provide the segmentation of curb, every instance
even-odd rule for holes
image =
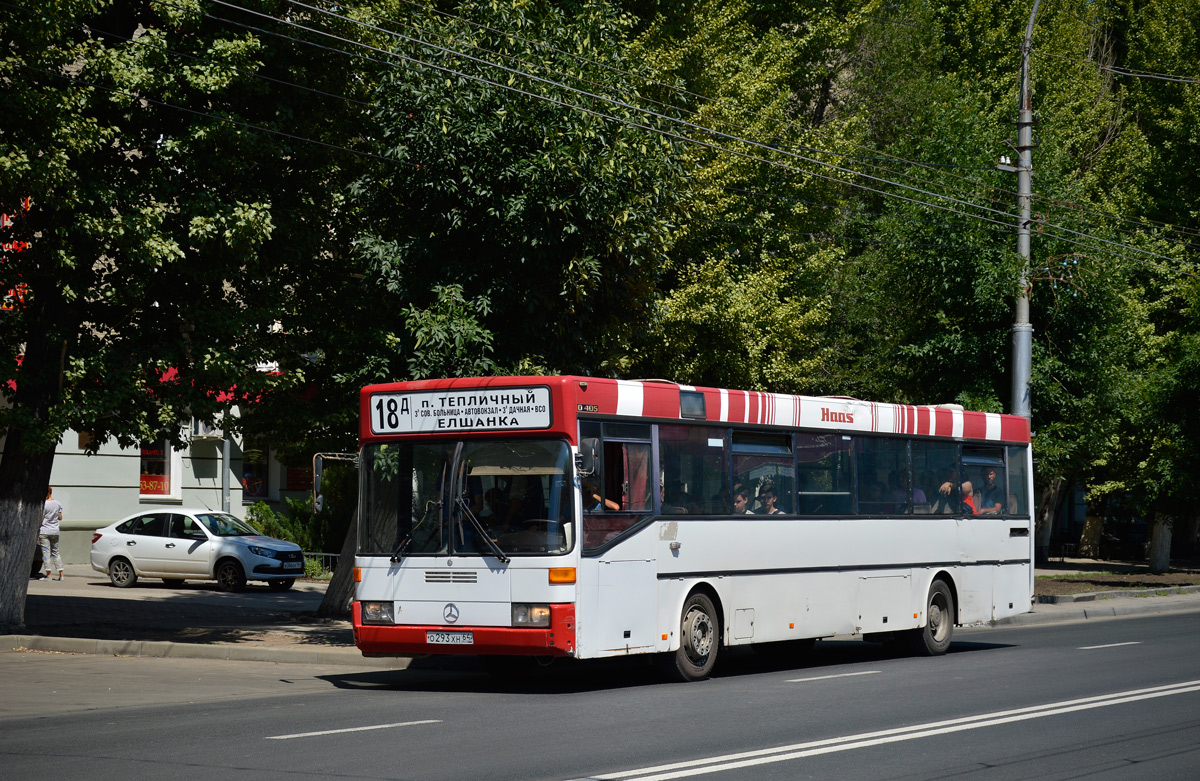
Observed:
[[[399,670],[408,668],[411,659],[404,657],[366,659],[356,647],[270,647],[247,645],[182,643],[162,641],[132,641],[58,637],[35,635],[0,635],[0,649],[133,657],[211,659],[235,661],[343,665]]]
[[[1059,609],[1047,612],[1037,612],[1036,607],[1030,612],[988,622],[987,626],[1021,626],[1059,623],[1149,615],[1200,612],[1200,601],[1178,601],[1155,603],[1143,600],[1135,602],[1123,601],[1117,604],[1101,604]]]
[[[1165,588],[1160,588],[1090,592],[1066,595],[1038,595],[1036,602],[1042,604],[1057,604],[1081,602],[1088,602],[1119,598],[1138,598],[1168,596],[1180,594],[1188,594],[1200,592],[1200,585],[1190,585]]]

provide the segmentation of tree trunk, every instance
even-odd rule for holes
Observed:
[[[0,634],[20,631],[24,626],[24,614],[31,564],[37,544],[37,534],[40,527],[47,488],[54,457],[54,451],[29,454],[22,452],[22,432],[18,429],[10,429],[0,459]]]
[[[351,614],[350,606],[354,596],[355,586],[353,577],[354,561],[357,545],[358,511],[356,507],[339,555],[338,565],[317,612],[318,617],[333,618],[344,618]]]
[[[1037,510],[1035,532],[1036,541],[1035,556],[1036,563],[1043,563],[1048,561],[1051,536],[1055,515],[1062,499],[1067,481],[1062,477],[1056,477],[1042,494]]]
[[[1149,560],[1149,569],[1152,574],[1164,574],[1170,571],[1170,554],[1173,517],[1162,513],[1155,513],[1148,556]]]

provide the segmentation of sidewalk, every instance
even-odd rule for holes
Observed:
[[[319,619],[314,615],[324,595],[326,583],[299,581],[287,592],[274,592],[263,583],[251,582],[244,593],[219,592],[214,582],[194,581],[173,589],[150,577],[126,589],[114,588],[106,576],[85,565],[66,565],[63,581],[45,580],[29,581],[25,616],[26,634],[0,636],[0,650],[14,649],[74,653],[353,665],[400,670],[408,665],[408,659],[365,659],[354,645],[349,620]]]
[[[19,649],[48,652],[350,665],[380,669],[405,669],[409,659],[365,659],[354,645],[348,620],[316,619],[315,613],[323,597],[326,584],[300,581],[287,592],[273,592],[264,585],[250,584],[244,593],[222,593],[210,582],[190,582],[173,589],[156,579],[146,579],[127,589],[112,588],[107,577],[85,565],[67,565],[64,581],[42,580],[29,582],[26,606],[26,634],[0,636],[0,651]],[[1056,602],[1035,604],[1031,612],[994,622],[995,626],[1015,626],[1102,619],[1138,615],[1200,611],[1200,586],[1186,586],[1166,595],[1160,590],[1137,592],[1098,592],[1054,598]]]

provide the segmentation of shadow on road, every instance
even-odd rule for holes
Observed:
[[[558,659],[544,667],[531,670],[525,675],[505,680],[489,675],[475,656],[440,656],[414,659],[406,670],[324,675],[319,677],[339,689],[459,693],[538,694],[566,694],[625,689],[667,683],[653,656],[595,660]],[[793,660],[765,656],[748,647],[724,648],[712,677],[718,679],[778,673],[821,676],[852,672],[856,665],[881,663],[903,664],[907,658],[892,646],[849,639],[819,641],[811,652]],[[955,642],[948,652],[953,655],[997,650],[1012,647],[1009,643]]]

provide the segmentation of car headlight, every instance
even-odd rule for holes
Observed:
[[[271,558],[273,559],[278,558],[278,552],[257,546],[247,546],[250,552],[258,556],[266,558]]]
[[[512,626],[517,627],[548,627],[550,623],[550,605],[515,603],[512,606]]]
[[[363,624],[394,624],[393,602],[361,602],[361,614]]]

